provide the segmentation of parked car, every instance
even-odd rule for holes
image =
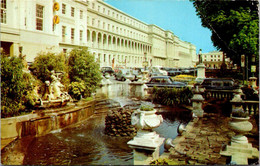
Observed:
[[[186,87],[187,85],[187,84],[183,82],[173,81],[170,76],[153,76],[155,77],[151,77],[151,79],[145,84],[149,87],[155,87],[153,86],[160,87],[170,87],[168,88],[175,87]]]
[[[107,72],[111,77],[114,73],[114,69],[113,71],[112,67],[103,67],[102,66],[101,71],[104,77],[106,74]]]
[[[142,74],[142,71],[143,73],[145,69],[140,67],[137,67],[133,69],[136,70],[140,73]]]
[[[189,68],[181,68],[180,70],[182,74],[189,74],[190,72]]]
[[[158,76],[162,76],[164,75],[157,70],[152,68],[152,69],[149,70],[149,77]]]
[[[115,77],[116,80],[125,81],[127,79],[131,80],[132,81],[136,80],[135,79],[135,76],[130,69],[119,69],[119,70]]]
[[[175,68],[172,68],[168,69],[167,73],[168,71],[168,76],[175,76],[181,74],[181,71],[179,69]]]
[[[239,88],[239,84],[234,81],[236,80],[230,79],[213,78],[205,78],[201,84],[200,83],[200,87],[204,87],[205,89],[220,90],[232,90],[237,89]]]

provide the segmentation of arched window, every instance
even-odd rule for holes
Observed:
[[[103,44],[107,44],[107,35],[105,33],[103,36]]]
[[[92,42],[96,42],[96,32],[94,30],[92,33]]]
[[[90,32],[91,31],[87,30],[87,40],[89,43],[90,39]]]

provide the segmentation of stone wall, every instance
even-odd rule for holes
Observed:
[[[51,111],[45,111],[41,110],[37,112],[28,115],[1,119],[1,139],[5,139],[19,137],[24,137],[29,135],[38,136],[44,135],[50,132],[50,131],[59,129],[81,121],[85,119],[94,114],[96,101],[93,101],[82,104],[84,105],[77,104],[75,108],[75,105],[67,107]]]
[[[114,136],[120,136],[124,137],[128,136],[131,137],[136,135],[136,128],[132,125],[131,124],[131,114],[132,114],[134,110],[133,109],[121,108],[117,108],[109,111],[107,117],[106,115],[105,123],[106,127],[105,128],[105,132],[107,135]]]

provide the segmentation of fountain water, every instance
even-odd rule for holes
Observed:
[[[121,98],[115,98],[115,100],[108,100],[100,104],[100,107],[97,107],[95,113],[88,119],[65,128],[52,131],[52,132],[44,136],[36,137],[26,137],[16,141],[13,145],[13,147],[8,146],[5,151],[3,149],[1,158],[3,164],[7,163],[12,164],[11,157],[19,152],[20,155],[25,155],[19,164],[39,165],[43,164],[52,165],[70,164],[75,165],[81,164],[88,165],[99,165],[106,164],[104,165],[112,164],[133,165],[133,154],[132,149],[128,147],[127,142],[132,138],[120,137],[112,137],[104,134],[105,124],[105,118],[109,109],[111,109],[120,105],[125,107],[130,106],[138,106],[141,102],[128,99],[125,100]],[[176,109],[165,107],[158,108],[158,114],[162,115],[164,119],[163,123],[157,128],[155,130],[161,137],[174,139],[178,135],[177,128],[181,121],[188,121],[187,116],[183,116],[184,113],[188,115],[191,113],[181,109]],[[55,120],[54,115],[52,120]],[[163,149],[161,151],[162,154]]]

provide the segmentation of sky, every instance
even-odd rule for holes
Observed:
[[[202,53],[205,53],[217,50],[213,45],[211,38],[211,31],[208,29],[201,26],[201,20],[196,14],[195,8],[191,2],[187,0],[103,0],[108,4],[141,21],[147,24],[154,24],[165,30],[169,30],[171,31],[182,40],[189,42],[195,45],[197,53],[199,52],[199,49],[202,49]]]

